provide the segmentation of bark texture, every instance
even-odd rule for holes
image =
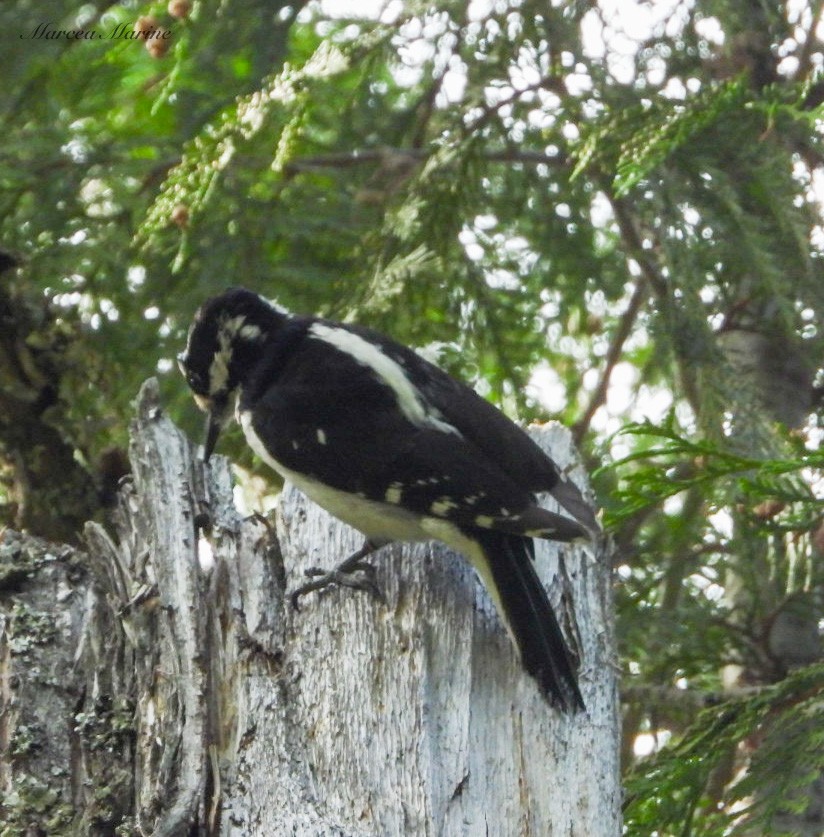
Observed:
[[[188,440],[164,417],[151,381],[139,397],[131,451],[133,479],[121,492],[113,535],[94,523],[87,527],[88,555],[6,534],[0,555],[0,815],[6,834],[301,835],[616,835],[620,834],[617,708],[609,569],[604,548],[594,551],[539,545],[538,569],[582,660],[581,684],[588,711],[569,718],[552,710],[520,667],[487,595],[463,558],[435,545],[390,546],[374,559],[385,603],[352,590],[330,590],[304,600],[301,611],[292,610],[284,593],[301,582],[309,565],[331,566],[361,545],[359,536],[287,487],[280,501],[276,530],[260,518],[242,519],[234,509],[229,466],[220,456],[205,472]],[[563,466],[573,457],[568,432],[554,425],[534,431]],[[198,534],[208,520],[209,536]]]

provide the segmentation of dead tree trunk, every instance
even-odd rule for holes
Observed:
[[[192,446],[162,413],[153,381],[141,390],[131,444],[133,479],[122,491],[112,536],[95,523],[87,526],[87,555],[6,533],[0,557],[0,834],[178,835],[563,835],[609,837],[620,834],[617,708],[609,569],[604,551],[571,550],[540,544],[537,561],[567,629],[578,645],[586,712],[570,718],[551,710],[530,678],[522,673],[486,593],[462,558],[436,545],[390,547],[377,558],[377,579],[387,602],[346,590],[325,592],[294,612],[283,592],[299,583],[306,566],[330,566],[360,545],[358,536],[287,487],[280,502],[276,535],[262,519],[241,519],[233,506],[229,468],[220,457],[205,471]],[[573,456],[567,431],[551,426],[535,433],[563,465]],[[210,554],[197,532],[208,519]]]

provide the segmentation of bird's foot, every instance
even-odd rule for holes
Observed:
[[[383,603],[387,600],[374,580],[375,568],[364,559],[378,548],[368,540],[362,548],[354,553],[334,568],[328,571],[318,567],[311,567],[305,570],[305,574],[312,579],[294,590],[290,597],[292,606],[298,611],[300,598],[308,593],[319,591],[333,584],[366,591]]]

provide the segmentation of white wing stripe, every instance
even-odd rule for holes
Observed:
[[[326,343],[345,353],[358,363],[372,371],[376,378],[392,390],[395,394],[399,409],[414,425],[435,427],[441,431],[461,435],[455,427],[439,418],[427,405],[424,398],[408,378],[400,364],[381,351],[379,347],[359,336],[343,328],[326,325],[322,323],[314,323],[309,330],[310,336]]]

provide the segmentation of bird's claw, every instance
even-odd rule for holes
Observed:
[[[328,571],[318,567],[307,568],[303,573],[312,579],[299,587],[290,595],[292,607],[299,611],[299,602],[301,597],[309,593],[322,590],[333,584],[354,589],[362,590],[369,593],[382,603],[386,603],[385,596],[375,581],[375,567],[365,561],[359,561],[348,565],[344,568],[338,567]]]
[[[304,570],[304,575],[311,578],[329,577],[329,583],[335,582],[344,584],[344,586],[351,586],[351,583],[341,579],[338,576],[344,577],[356,572],[360,572],[368,576],[370,580],[374,580],[376,573],[376,569],[373,565],[366,561],[359,561],[355,563],[349,564],[344,568],[339,566],[330,571],[324,569],[320,567],[310,567]]]

